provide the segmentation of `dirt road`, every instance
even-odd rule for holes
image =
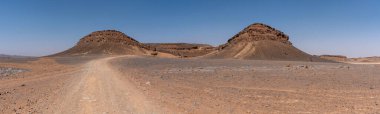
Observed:
[[[116,57],[109,57],[111,58],[100,59],[94,60],[86,64],[84,72],[73,80],[69,86],[67,87],[69,91],[59,99],[56,103],[60,105],[52,107],[55,109],[55,113],[59,113],[66,114],[70,113],[91,114],[122,113],[143,113],[158,112],[144,96],[130,84],[128,80],[123,79],[118,72],[111,69],[107,61]]]

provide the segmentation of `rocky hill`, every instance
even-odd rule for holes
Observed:
[[[129,55],[140,55],[147,54],[150,52],[149,51],[145,46],[134,39],[119,31],[113,30],[104,30],[102,31],[97,31],[85,36],[73,47],[63,52],[54,55],[54,56],[75,55],[120,55],[124,54]]]
[[[211,53],[204,56],[204,58],[217,58],[221,59],[224,58],[245,59],[268,60],[280,60],[303,61],[327,61],[318,57],[310,55],[300,50],[293,46],[289,40],[289,36],[280,31],[267,25],[260,23],[256,23],[247,27],[237,34],[230,39],[228,41],[226,44],[219,46],[217,50]]]

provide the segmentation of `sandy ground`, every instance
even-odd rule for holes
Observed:
[[[357,65],[337,63],[322,63],[274,61],[240,60],[216,60],[194,59],[168,59],[148,57],[126,56],[124,57],[111,57],[95,58],[88,60],[72,60],[68,62],[69,58],[59,60],[48,58],[21,63],[12,63],[4,62],[0,63],[0,67],[11,67],[29,69],[30,71],[0,79],[0,113],[56,113],[60,114],[75,113],[83,114],[126,113],[232,113],[240,114],[245,113],[380,113],[380,91],[380,65]]]
[[[57,96],[61,96],[64,89],[63,87],[69,83],[70,83],[68,79],[76,77],[81,71],[82,67],[76,66],[72,66],[59,64],[55,62],[55,60],[43,58],[43,59],[31,61],[25,61],[21,63],[17,62],[4,62],[0,63],[0,67],[6,67],[21,68],[31,70],[28,72],[24,72],[20,74],[0,78],[0,113],[4,114],[21,113],[41,113],[47,110],[51,110],[50,106],[54,105],[52,101],[57,99]]]
[[[336,63],[321,63],[299,62],[279,61],[215,60],[187,59],[170,59],[148,58],[127,58],[115,60],[112,63],[116,65],[121,72],[136,85],[142,85],[138,88],[143,91],[151,100],[156,102],[161,107],[165,107],[181,113],[288,113],[376,113],[380,112],[379,100],[380,85],[379,66],[373,65],[355,65]]]

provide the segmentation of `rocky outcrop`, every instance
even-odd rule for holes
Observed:
[[[285,44],[291,45],[291,41],[290,43],[289,38],[287,35],[280,31],[267,25],[260,23],[256,23],[247,27],[237,34],[227,41],[229,42],[228,43],[250,42],[264,40],[269,40],[281,42]]]
[[[137,46],[142,47],[142,44],[141,44],[136,40],[119,31],[113,30],[102,30],[104,31],[99,31],[93,32],[80,40],[77,45],[79,46],[92,45],[99,45],[111,43],[115,43],[120,44]]]

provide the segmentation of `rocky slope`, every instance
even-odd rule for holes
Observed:
[[[147,48],[145,46],[134,39],[121,32],[114,30],[102,30],[104,31],[99,31],[93,32],[90,34],[82,38],[77,44],[77,45],[68,50],[65,51],[57,54],[54,55],[56,56],[69,55],[124,55],[122,54],[131,55],[139,55],[148,54],[149,52]]]
[[[325,61],[325,60],[315,56],[310,55],[294,47],[290,41],[288,36],[282,32],[276,29],[264,24],[259,23],[255,23],[247,27],[237,34],[230,39],[229,39],[227,43],[218,47],[218,50],[209,54],[203,57],[208,58],[223,58],[246,59],[271,60],[281,60],[304,61]]]

